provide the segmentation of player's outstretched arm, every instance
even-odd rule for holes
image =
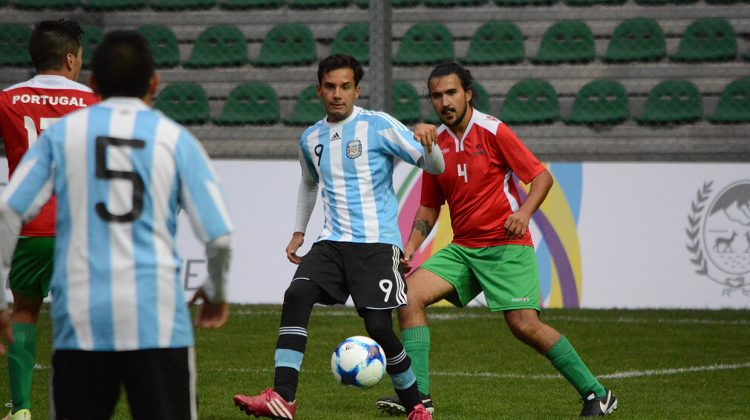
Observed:
[[[414,133],[414,139],[420,142],[423,147],[423,155],[418,162],[419,166],[427,172],[433,174],[438,175],[442,173],[445,167],[443,155],[439,147],[433,147],[433,145],[437,146],[437,127],[433,125],[421,123],[415,126]]]
[[[440,208],[433,208],[420,205],[415,216],[409,239],[404,249],[404,255],[400,261],[406,273],[412,269],[410,264],[416,252],[424,241],[429,235],[433,228],[438,218],[440,212]]]

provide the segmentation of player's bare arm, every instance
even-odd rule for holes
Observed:
[[[504,226],[508,238],[515,239],[523,236],[526,232],[533,213],[537,210],[544,200],[553,184],[553,179],[550,173],[546,169],[531,180],[530,184],[529,193],[526,199],[517,211],[510,215],[507,219]]]
[[[440,212],[440,208],[433,208],[420,205],[415,216],[411,233],[404,250],[404,255],[400,261],[405,271],[411,271],[410,263],[414,255],[424,241],[430,233],[435,225]]]
[[[302,258],[296,254],[297,250],[303,245],[304,241],[304,232],[294,232],[290,241],[286,248],[286,254],[289,261],[294,264],[300,264]]]
[[[437,143],[437,127],[431,124],[419,123],[414,128],[414,139],[420,142],[427,151],[427,152],[431,152],[433,143]]]

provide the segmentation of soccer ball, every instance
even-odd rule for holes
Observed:
[[[346,339],[336,348],[331,357],[331,367],[333,375],[339,383],[360,388],[368,388],[377,384],[385,374],[386,359],[383,350],[377,342],[368,337],[362,336],[354,336]]]

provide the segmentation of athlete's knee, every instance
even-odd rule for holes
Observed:
[[[364,320],[366,330],[369,336],[379,342],[383,339],[392,335],[396,336],[393,328],[391,316],[391,311],[369,310],[365,310],[362,315]]]
[[[533,310],[519,310],[517,311],[509,311],[505,313],[505,318],[508,326],[513,336],[522,341],[527,341],[536,335],[542,325],[541,322],[536,314]]]
[[[284,305],[305,306],[311,306],[317,301],[319,294],[319,286],[316,284],[308,280],[297,279],[292,282],[285,292],[284,297]]]

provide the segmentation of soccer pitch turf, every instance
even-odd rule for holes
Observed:
[[[614,390],[619,400],[619,409],[612,417],[634,419],[750,419],[750,310],[591,310],[545,309],[542,313],[543,319],[568,337],[581,357],[605,386]],[[576,418],[580,410],[579,396],[546,359],[511,336],[501,316],[480,308],[458,309],[439,307],[429,309],[432,338],[431,369],[431,390],[436,406],[435,419],[555,419]],[[231,396],[236,393],[256,394],[273,384],[273,358],[280,314],[279,305],[233,305],[229,323],[220,330],[198,330],[196,338],[198,377],[199,419],[239,419],[248,417],[233,406]],[[393,393],[387,377],[372,389],[363,390],[337,385],[330,371],[330,353],[342,339],[354,335],[365,335],[364,326],[352,307],[315,307],[309,327],[309,339],[299,386],[297,419],[384,419],[390,417],[377,411],[374,403],[377,397]],[[49,311],[45,308],[40,319],[38,353],[32,396],[34,419],[48,418],[48,386],[50,351]],[[0,367],[0,398],[8,399],[7,364],[4,360]],[[123,395],[114,418],[129,419]]]

